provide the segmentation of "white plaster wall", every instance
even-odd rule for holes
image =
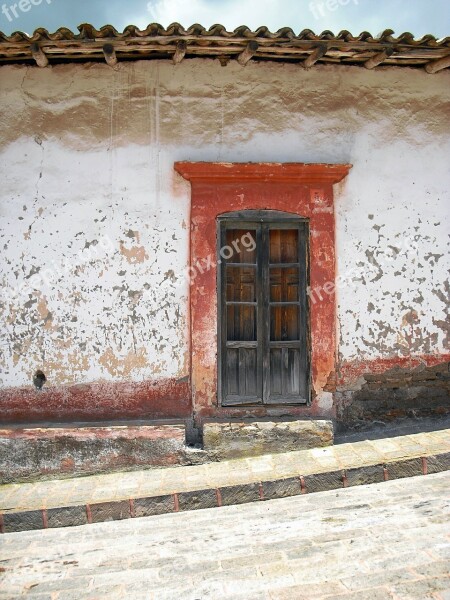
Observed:
[[[164,60],[121,64],[117,72],[104,65],[71,65],[48,68],[13,66],[0,68],[0,213],[1,281],[0,386],[28,384],[35,368],[42,368],[57,385],[102,380],[180,378],[188,373],[188,286],[184,273],[188,263],[190,186],[172,171],[176,160],[307,162],[351,162],[354,166],[348,179],[335,188],[338,271],[346,282],[337,290],[341,360],[374,359],[402,354],[434,354],[445,350],[446,263],[449,201],[449,72],[429,75],[420,70],[381,68],[371,72],[355,67],[317,67],[307,72],[295,65],[249,64],[244,68],[232,62],[223,69],[216,60],[186,60],[176,67]],[[97,250],[88,261],[81,252]],[[47,270],[46,280],[38,279]]]
[[[62,383],[133,378],[137,380],[183,376],[185,372],[186,286],[180,279],[179,267],[187,261],[187,204],[174,202],[165,190],[156,190],[157,183],[147,161],[142,159],[140,148],[131,146],[115,150],[113,154],[85,150],[76,154],[57,142],[41,145],[29,138],[21,138],[8,147],[6,181],[14,190],[11,198],[1,203],[2,281],[3,305],[2,324],[2,380],[8,384],[29,382],[31,372],[40,364],[54,382]]]
[[[340,355],[345,361],[360,358],[366,360],[382,357],[437,354],[448,351],[448,321],[449,285],[448,281],[449,185],[449,161],[450,149],[448,141],[436,139],[435,143],[417,131],[417,144],[408,139],[393,139],[389,144],[378,136],[375,128],[370,132],[371,148],[363,138],[355,149],[354,170],[337,202],[337,248],[339,260],[339,273],[344,281],[339,290]],[[358,159],[358,151],[366,156],[365,165]]]

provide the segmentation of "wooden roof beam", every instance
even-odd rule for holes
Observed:
[[[185,40],[181,40],[177,43],[175,52],[172,59],[174,64],[180,64],[183,59],[186,53],[187,48],[187,44]]]
[[[450,55],[436,61],[432,61],[426,64],[425,69],[427,73],[432,74],[433,74],[439,71],[448,67],[450,67]]]
[[[106,63],[111,67],[116,67],[118,63],[118,61],[115,50],[113,45],[109,43],[103,45],[103,48],[102,48]]]
[[[244,67],[249,61],[256,53],[258,49],[259,45],[255,40],[250,40],[245,49],[241,52],[237,58],[237,62]]]
[[[314,50],[303,63],[301,63],[304,68],[307,69],[311,68],[316,62],[326,54],[327,50],[327,46],[324,44],[315,48]]]
[[[372,69],[382,63],[394,53],[394,49],[388,48],[381,52],[374,55],[364,63],[364,67],[368,69]]]
[[[42,49],[38,44],[39,43],[34,42],[31,46],[31,52],[32,56],[36,62],[39,67],[44,67],[48,66],[49,62],[47,57]]]

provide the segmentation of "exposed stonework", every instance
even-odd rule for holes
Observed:
[[[347,426],[363,426],[374,421],[390,421],[403,417],[418,417],[450,413],[450,363],[447,362],[427,367],[424,364],[413,369],[405,369],[398,366],[380,373],[364,373],[360,388],[355,391],[337,391],[335,395],[338,408],[338,420]]]
[[[277,422],[263,421],[247,423],[243,422],[211,423],[205,423],[203,431],[204,449],[210,458],[217,460],[222,460],[273,453],[281,453],[296,450],[300,450],[331,445],[333,441],[333,425],[331,421],[325,420],[298,420]]]

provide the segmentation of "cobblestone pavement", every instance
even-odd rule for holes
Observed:
[[[450,599],[449,561],[450,555],[450,471],[442,473],[256,503],[96,524],[89,526],[12,533],[0,537],[0,598],[10,600],[25,596],[36,600],[109,599],[185,600],[224,599],[266,600],[333,598],[360,600],[395,599]]]

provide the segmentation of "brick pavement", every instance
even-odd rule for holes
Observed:
[[[44,482],[5,485],[0,488],[0,531],[7,532],[77,525],[195,509],[258,501],[419,475],[438,472],[450,469],[450,429],[377,440],[368,440],[322,448],[184,467],[116,473]]]
[[[127,598],[138,600],[310,600],[326,598],[330,600],[448,600],[450,596],[449,562],[450,554],[449,496],[450,472],[423,476],[250,504],[94,524],[90,527],[30,531],[2,536],[0,543],[0,599],[10,600],[23,597],[39,600],[113,600]]]

